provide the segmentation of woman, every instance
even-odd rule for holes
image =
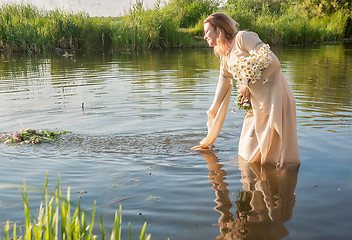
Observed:
[[[280,64],[276,56],[270,50],[271,64],[266,68],[262,72],[261,78],[254,83],[250,82],[246,84],[238,82],[239,97],[242,97],[242,102],[247,98],[250,102],[253,110],[247,114],[244,120],[239,145],[239,157],[249,162],[269,163],[282,166],[284,162],[300,163],[297,143],[296,116],[296,109],[293,93],[286,79],[281,71]],[[223,13],[214,13],[205,19],[204,24],[204,29],[205,33],[204,38],[208,43],[210,47],[214,47],[214,53],[220,57],[220,74],[214,100],[208,111],[208,133],[207,137],[202,140],[199,145],[192,148],[194,150],[202,150],[211,149],[213,143],[217,137],[223,124],[228,108],[232,88],[233,68],[234,63],[242,56],[248,56],[251,51],[257,52],[264,44],[255,32],[241,31],[237,30],[237,23],[227,15]]]

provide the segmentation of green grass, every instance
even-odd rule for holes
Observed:
[[[258,33],[261,38],[266,42],[274,44],[304,44],[316,42],[331,41],[339,40],[345,36],[345,30],[348,20],[348,15],[346,10],[339,10],[339,11],[323,18],[321,17],[317,17],[307,18],[291,8],[284,14],[279,15],[275,14],[265,14],[261,12],[258,14],[250,14],[246,15],[241,12],[235,12],[229,13],[233,18],[238,19],[241,24],[241,29],[249,29]]]
[[[191,47],[195,45],[196,40],[190,35],[179,30],[171,15],[168,15],[165,10],[157,7],[153,10],[146,10],[136,4],[131,12],[127,16],[115,18],[95,17],[89,17],[86,13],[68,14],[60,10],[50,11],[40,10],[31,5],[3,5],[0,9],[0,50],[8,52],[16,51],[37,52],[56,50],[58,51],[95,50],[109,49],[138,51],[153,48],[161,49],[179,47]]]
[[[24,181],[21,194],[24,204],[24,226],[20,227],[15,223],[11,226],[8,220],[4,230],[5,240],[16,239],[25,239],[30,240],[39,239],[43,240],[64,239],[82,239],[86,240],[97,239],[104,239],[117,240],[122,239],[121,230],[122,217],[120,204],[119,211],[116,211],[111,233],[107,232],[104,227],[102,217],[100,219],[100,236],[93,235],[93,230],[95,222],[95,202],[91,215],[81,210],[79,200],[76,208],[71,209],[70,188],[67,189],[66,198],[63,198],[61,191],[59,189],[59,178],[57,184],[57,189],[55,193],[48,192],[48,177],[46,177],[45,185],[42,191],[42,199],[39,207],[37,210],[37,216],[35,216],[29,207],[29,202],[27,192],[27,187]],[[142,227],[139,240],[150,240],[151,235],[145,233],[146,227],[146,222]],[[132,240],[130,225],[129,223],[128,239]]]
[[[257,32],[264,41],[273,44],[302,44],[325,41],[333,41],[352,36],[352,3],[346,0],[334,1],[302,0],[228,0],[222,9],[216,8],[221,0],[171,0],[161,7],[160,0],[156,3],[153,9],[144,9],[142,0],[137,0],[129,12],[122,17],[90,17],[85,13],[69,14],[59,10],[51,11],[41,10],[31,5],[2,5],[0,9],[0,51],[6,52],[19,51],[32,52],[53,51],[101,50],[130,51],[144,51],[148,49],[157,49],[206,46],[204,41],[200,41],[203,35],[203,21],[211,12],[222,11],[227,13],[240,23],[240,30],[249,30]]]

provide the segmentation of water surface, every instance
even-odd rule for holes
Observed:
[[[350,203],[352,199],[351,135],[352,117],[352,46],[343,43],[302,47],[285,47],[273,49],[281,61],[283,70],[293,88],[297,102],[298,140],[302,164],[299,168],[288,167],[279,171],[270,167],[250,166],[239,162],[237,158],[237,148],[244,112],[235,109],[235,90],[229,112],[213,153],[199,153],[188,150],[206,135],[206,112],[212,100],[218,77],[218,60],[210,49],[197,49],[175,50],[137,54],[94,53],[72,56],[42,55],[2,55],[0,63],[0,131],[2,135],[26,128],[69,131],[60,141],[48,144],[11,146],[0,144],[0,185],[21,184],[25,180],[27,185],[42,187],[47,173],[49,177],[49,189],[55,191],[57,178],[60,174],[61,188],[64,192],[70,186],[73,199],[80,198],[82,208],[89,210],[97,200],[97,216],[102,215],[108,229],[112,224],[115,212],[121,203],[123,211],[123,233],[127,232],[128,222],[132,223],[133,235],[137,237],[143,223],[147,221],[147,232],[152,233],[152,239],[212,239],[226,237],[237,239],[351,239]],[[1,188],[0,193],[0,223],[10,220],[20,225],[23,221],[23,205],[17,188]],[[31,208],[38,208],[41,195],[35,191],[29,193]]]

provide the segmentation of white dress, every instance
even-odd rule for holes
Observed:
[[[262,73],[261,79],[254,83],[248,84],[251,96],[252,112],[247,114],[244,120],[239,143],[239,157],[249,162],[269,163],[282,166],[284,162],[296,163],[300,162],[297,142],[296,109],[294,95],[286,79],[281,70],[280,64],[275,54],[270,51],[272,62]],[[213,103],[209,109],[208,114],[208,134],[206,138],[201,141],[201,147],[205,148],[212,144],[216,139],[224,122],[228,108],[232,89],[232,79],[231,66],[238,57],[249,55],[249,50],[254,50],[258,51],[263,44],[256,33],[244,31],[239,31],[236,36],[233,46],[228,55],[228,56],[221,58],[221,63],[219,81]]]

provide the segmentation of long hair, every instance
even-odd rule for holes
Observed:
[[[231,42],[235,37],[238,31],[238,28],[239,24],[225,13],[218,12],[210,15],[205,19],[203,23],[208,23],[212,24],[215,28],[217,32],[218,36],[216,40],[217,40],[217,46],[214,47],[214,50],[215,54],[221,57],[227,55],[228,49],[227,42]]]

